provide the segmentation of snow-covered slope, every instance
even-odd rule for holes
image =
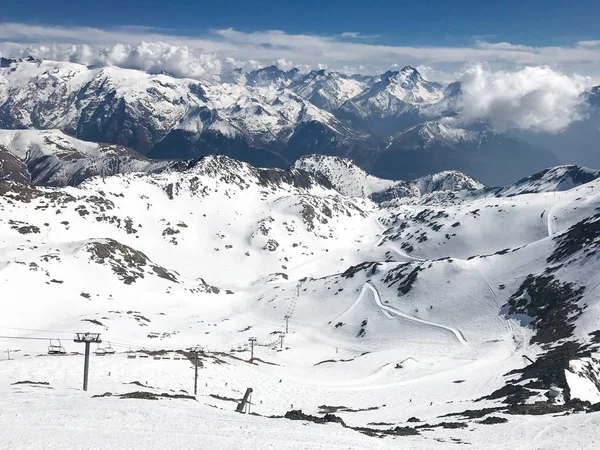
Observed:
[[[470,143],[481,140],[478,133],[459,128],[455,128],[443,123],[436,121],[429,121],[406,130],[394,137],[393,141],[393,145],[398,145],[403,148],[413,150],[421,148],[425,149],[434,145],[441,144],[454,149],[462,143]]]
[[[345,196],[356,197],[367,197],[374,193],[391,187],[397,183],[396,181],[380,179],[369,174],[357,166],[349,159],[345,158],[320,155],[310,155],[301,158],[295,162],[295,167],[311,173],[320,174],[327,178],[337,190]],[[414,194],[417,192],[410,192]]]
[[[0,180],[11,180],[26,183],[54,186],[75,185],[92,176],[108,176],[121,173],[157,170],[167,165],[167,163],[148,160],[133,150],[122,146],[82,141],[66,135],[59,130],[0,130]]]
[[[363,197],[362,186],[378,189],[383,181],[367,176],[343,159],[307,158],[290,170],[260,169],[225,157],[211,156],[197,160],[174,163],[156,173],[133,173],[90,179],[76,187],[50,188],[0,182],[0,285],[3,303],[0,335],[14,362],[0,361],[1,407],[18,413],[0,415],[0,422],[18,434],[29,428],[19,418],[30,408],[67,401],[77,409],[121,411],[136,418],[141,412],[121,406],[137,400],[115,397],[133,391],[151,392],[143,396],[190,393],[194,369],[176,351],[202,344],[198,399],[190,406],[182,398],[160,399],[144,417],[154,426],[168,404],[179,410],[178,417],[207,417],[208,423],[227,421],[248,386],[254,388],[252,411],[265,417],[255,419],[257,424],[296,409],[318,416],[334,411],[346,424],[323,425],[342,440],[331,446],[397,445],[404,438],[411,446],[429,448],[458,435],[465,442],[489,443],[485,436],[498,432],[492,447],[505,445],[502,434],[479,420],[508,421],[495,427],[529,425],[539,432],[567,423],[564,417],[529,418],[527,414],[552,413],[592,408],[577,399],[595,402],[600,396],[597,368],[600,254],[600,179],[567,190],[496,197],[494,189],[436,191],[440,188],[476,185],[456,174],[445,174],[414,182],[419,194],[379,204]],[[97,399],[78,393],[81,356],[43,357],[50,339],[59,339],[68,352],[82,351],[71,339],[75,331],[97,331],[118,354],[104,357],[92,356],[91,394],[112,393]],[[545,395],[553,385],[562,389],[566,405],[549,404]],[[50,382],[48,391],[9,383],[28,380]],[[253,364],[248,364],[247,339],[256,338]],[[161,352],[147,359],[129,358],[144,350]],[[364,443],[360,434],[386,437]],[[20,401],[19,392],[27,392],[28,406]],[[173,444],[185,438],[172,432]],[[72,419],[70,431],[81,419]]]
[[[565,191],[577,187],[595,180],[600,177],[600,171],[572,165],[554,167],[524,178],[514,183],[496,191],[496,196],[511,196],[523,194],[548,192]]]
[[[371,197],[374,201],[381,202],[404,197],[414,197],[440,191],[458,191],[479,189],[484,188],[483,184],[462,173],[455,171],[446,171],[409,181],[399,181],[380,179],[369,174],[354,164],[350,159],[320,155],[310,155],[301,158],[295,162],[295,167],[312,173],[321,175],[328,179],[335,188],[344,195],[354,197]]]
[[[366,82],[334,72],[328,72],[324,70],[313,71],[297,79],[288,87],[302,97],[306,99],[319,108],[332,112],[339,108],[346,101],[355,97],[363,91],[367,86]]]
[[[343,103],[339,109],[339,114],[353,122],[356,126],[367,129],[381,135],[389,135],[398,130],[420,122],[418,115],[419,110],[428,105],[438,102],[443,97],[443,87],[437,83],[424,80],[416,69],[408,66],[400,71],[389,71],[372,80],[364,91]]]

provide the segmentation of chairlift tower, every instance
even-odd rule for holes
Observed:
[[[195,373],[194,378],[195,376],[194,387],[194,394],[196,397],[197,393],[198,369],[199,361],[199,353],[204,353],[204,349],[202,346],[198,346],[193,348],[192,347],[192,351],[195,356],[194,369],[195,367]]]
[[[74,342],[79,343],[84,343],[85,345],[84,375],[83,382],[83,390],[87,392],[88,384],[89,363],[90,351],[90,344],[94,343],[98,344],[102,342],[100,334],[96,333],[76,333],[75,337]]]
[[[251,352],[250,362],[252,363],[253,361],[253,350],[255,343],[258,340],[254,337],[251,337],[247,340],[250,342]]]

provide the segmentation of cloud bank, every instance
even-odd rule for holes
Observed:
[[[243,32],[232,29],[209,30],[204,36],[185,36],[167,30],[144,27],[99,28],[43,26],[18,23],[0,23],[0,55],[16,58],[31,56],[38,58],[75,62],[91,66],[114,66],[142,70],[154,73],[167,72],[176,76],[216,81],[227,79],[227,75],[235,68],[253,69],[274,63],[283,69],[297,67],[301,70],[324,68],[350,73],[374,74],[408,65],[418,67],[428,79],[444,82],[461,81],[463,95],[455,106],[460,113],[453,121],[463,124],[484,120],[499,130],[522,128],[557,132],[582,117],[580,93],[592,84],[600,84],[600,41],[582,41],[566,47],[549,46],[535,47],[502,42],[498,43],[476,42],[472,46],[454,47],[421,47],[382,45],[376,43],[378,36],[367,36],[351,31],[332,36],[291,34],[276,30]]]
[[[581,94],[590,84],[590,78],[579,76],[568,76],[547,66],[529,67],[514,71],[493,71],[483,64],[475,64],[464,69],[458,76],[458,80],[461,84],[462,95],[456,99],[452,106],[458,112],[458,116],[444,119],[454,124],[463,125],[481,121],[485,121],[497,131],[505,131],[511,129],[525,129],[555,133],[562,131],[575,121],[581,120],[585,115],[584,101]],[[431,109],[428,113],[435,114],[449,106],[445,104]]]
[[[477,42],[470,46],[457,47],[427,46],[421,47],[384,45],[376,44],[377,36],[367,36],[351,31],[332,36],[292,34],[277,30],[243,32],[232,29],[210,30],[202,36],[185,36],[167,30],[144,27],[124,27],[108,29],[85,27],[42,26],[19,23],[0,23],[0,52],[5,55],[19,56],[28,52],[40,55],[85,63],[96,60],[107,63],[132,64],[140,65],[136,52],[150,58],[155,66],[162,63],[169,67],[173,62],[173,55],[182,55],[184,63],[180,64],[181,73],[196,77],[200,68],[211,73],[213,61],[229,58],[235,61],[257,61],[264,65],[284,59],[299,67],[316,67],[325,65],[335,70],[363,67],[369,74],[389,69],[393,64],[418,66],[423,65],[434,67],[440,71],[452,73],[467,63],[484,60],[495,69],[508,69],[518,66],[548,65],[569,73],[577,72],[594,77],[600,82],[600,41],[582,41],[566,47],[547,46],[536,47],[506,43]],[[124,52],[131,52],[131,58],[125,57]]]

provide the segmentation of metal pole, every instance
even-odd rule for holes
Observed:
[[[198,351],[196,351],[195,356],[196,354],[195,365],[195,373],[194,392],[195,397],[197,394],[197,390],[198,372],[198,366],[199,358]]]
[[[287,315],[284,317],[286,324],[286,334],[288,334],[288,322],[290,317],[291,316]]]
[[[7,348],[8,360],[10,360],[10,350],[8,349]]]
[[[284,348],[283,347],[283,344],[284,336],[282,333],[280,336],[280,349]]]
[[[84,368],[83,389],[85,391],[87,391],[88,385],[89,359],[90,355],[90,342],[85,342],[85,353]]]
[[[250,361],[252,364],[253,360],[253,351],[254,343],[255,343],[257,339],[255,337],[251,337],[247,340],[249,340],[251,347],[251,356]]]

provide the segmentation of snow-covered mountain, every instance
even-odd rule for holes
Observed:
[[[340,114],[354,123],[358,127],[367,129],[379,135],[389,135],[398,130],[420,122],[419,112],[422,107],[435,103],[441,100],[443,96],[443,88],[440,84],[424,80],[416,69],[408,66],[400,71],[389,71],[374,79],[364,91],[344,103],[340,108]]]
[[[320,108],[334,113],[345,102],[359,95],[369,84],[370,79],[366,81],[334,72],[328,72],[324,70],[313,71],[297,79],[289,87],[303,98],[309,101],[314,105]]]
[[[510,196],[534,193],[564,191],[580,186],[600,178],[600,171],[590,169],[573,165],[567,165],[550,168],[520,180],[496,191],[498,196]]]
[[[368,197],[378,202],[388,201],[395,198],[410,197],[415,197],[441,191],[448,192],[482,189],[484,185],[468,176],[456,171],[446,171],[409,181],[380,179],[369,174],[357,166],[350,160],[344,158],[319,155],[308,155],[296,161],[295,167],[314,174],[320,175],[327,179],[336,190],[346,196],[355,197]]]
[[[416,447],[457,436],[489,447],[490,433],[527,422],[537,431],[566,426],[571,411],[594,411],[600,401],[598,350],[600,247],[600,180],[595,172],[575,167],[557,167],[502,189],[490,189],[460,173],[448,172],[405,183],[412,192],[378,204],[373,197],[400,184],[370,176],[346,159],[318,156],[303,158],[290,170],[262,169],[220,155],[172,163],[152,173],[137,172],[90,178],[77,186],[54,188],[0,181],[0,290],[4,301],[0,325],[12,362],[0,361],[1,405],[19,413],[9,420],[18,424],[32,400],[44,412],[41,389],[22,396],[28,386],[10,384],[22,381],[51,383],[43,399],[71,398],[80,382],[81,356],[44,357],[48,339],[60,339],[67,352],[82,351],[72,340],[72,332],[98,332],[117,355],[92,358],[91,391],[67,403],[92,406],[98,419],[110,421],[114,414],[98,415],[98,409],[109,411],[129,401],[117,396],[141,390],[146,397],[189,394],[195,373],[187,359],[176,361],[190,346],[203,345],[197,402],[186,406],[184,397],[169,397],[179,421],[188,412],[225,421],[238,416],[232,411],[249,385],[254,389],[252,410],[257,424],[271,416],[307,417],[287,411],[298,409],[311,416],[334,412],[345,423],[326,426],[346,439],[358,431],[389,445],[406,438]],[[68,151],[86,155],[101,151],[92,144],[80,144],[49,143],[50,152]],[[255,337],[253,365],[243,345]],[[548,402],[549,393],[561,392],[558,399]]]
[[[152,159],[187,159],[209,154],[222,154],[260,166],[285,168],[302,156],[316,153],[352,158],[362,167],[381,177],[398,179],[413,178],[445,170],[465,171],[489,184],[505,184],[557,163],[551,155],[519,141],[517,150],[503,159],[510,160],[513,168],[499,167],[496,160],[500,141],[505,152],[516,146],[514,139],[480,130],[471,131],[452,128],[447,124],[424,123],[420,112],[456,94],[454,90],[424,79],[416,69],[410,67],[373,77],[353,76],[321,70],[303,74],[295,69],[283,71],[274,66],[247,72],[236,70],[220,83],[194,80],[113,67],[95,68],[67,62],[3,59],[0,69],[0,129],[56,129],[82,140],[108,143],[128,147]],[[405,150],[417,148],[423,140],[428,148],[446,148],[450,139],[463,156],[472,152],[472,137],[479,142],[484,133],[493,137],[494,144],[479,146],[477,154],[469,154],[469,165],[462,165],[442,154],[411,152],[413,166],[406,169]]]
[[[405,179],[421,177],[450,168],[463,172],[491,186],[503,185],[506,179],[517,180],[524,171],[531,173],[546,168],[541,166],[557,165],[558,160],[551,152],[530,146],[525,141],[479,127],[471,129],[456,128],[440,121],[427,121],[406,130],[391,137],[385,147],[370,162],[368,169],[373,174],[386,178],[394,176]]]
[[[71,137],[58,130],[0,130],[0,180],[9,180],[39,185],[56,186],[76,185],[93,176],[108,176],[121,173],[155,171],[167,166],[168,162],[153,161],[146,158],[131,149],[117,145],[88,142]]]

